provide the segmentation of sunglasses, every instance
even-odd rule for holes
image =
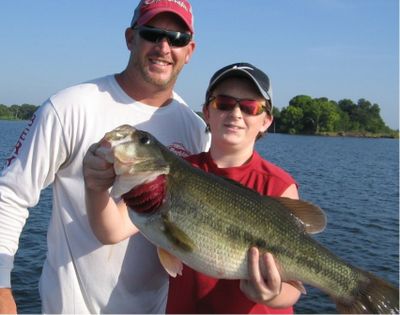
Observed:
[[[134,30],[137,30],[141,38],[147,41],[154,43],[158,43],[164,38],[166,38],[171,47],[183,47],[189,44],[192,38],[192,34],[183,32],[174,31],[170,31],[149,26],[143,26],[139,26],[134,28]]]
[[[262,101],[245,99],[240,99],[229,96],[223,95],[218,95],[209,98],[208,103],[215,109],[223,111],[229,111],[233,110],[236,106],[238,104],[242,112],[251,115],[255,116],[260,114],[266,110],[267,112],[266,103]]]

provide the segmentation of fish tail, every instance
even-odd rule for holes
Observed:
[[[353,296],[345,299],[341,298],[334,298],[337,309],[340,313],[348,314],[399,314],[399,289],[385,281],[369,273],[365,273],[366,280],[361,283],[357,289],[353,290]]]

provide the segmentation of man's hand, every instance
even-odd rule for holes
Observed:
[[[102,192],[108,190],[113,184],[116,176],[112,164],[108,162],[102,157],[96,156],[95,152],[99,145],[96,143],[91,146],[87,152],[83,160],[83,172],[86,188],[93,191]]]
[[[12,292],[10,288],[0,288],[0,314],[17,314],[17,310],[15,301],[13,297]]]
[[[144,213],[153,211],[159,208],[163,203],[165,198],[166,188],[166,175],[161,175],[152,181],[138,186],[121,196],[128,207],[132,209],[137,212]]]
[[[259,260],[260,256],[258,249],[254,247],[250,249],[248,256],[249,260],[249,272],[250,280],[241,280],[240,284],[240,288],[245,295],[251,300],[257,303],[268,305],[268,302],[274,299],[281,293],[282,287],[281,278],[273,257],[271,253],[265,253],[262,257],[262,262],[265,266],[266,272],[263,279],[261,272]]]

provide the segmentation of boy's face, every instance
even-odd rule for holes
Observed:
[[[272,123],[272,118],[264,110],[261,114],[255,115],[251,115],[244,112],[240,109],[238,104],[231,110],[219,110],[210,104],[204,107],[204,115],[206,120],[210,127],[212,135],[212,143],[220,147],[240,149],[249,149],[253,150],[254,144],[259,133],[264,133]],[[265,99],[260,95],[257,89],[251,81],[245,78],[233,78],[226,79],[216,86],[211,96],[223,95],[232,97],[239,99],[254,100],[265,103]]]

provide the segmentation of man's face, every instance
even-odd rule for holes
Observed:
[[[189,61],[194,49],[195,45],[193,41],[183,47],[177,47],[171,46],[166,37],[155,43],[141,38],[138,31],[134,31],[134,46],[132,50],[132,55],[134,67],[141,75],[146,82],[151,84],[160,88],[173,88],[178,75],[185,64]],[[157,28],[171,31],[188,32],[185,24],[176,15],[169,13],[161,13],[151,20],[145,25]]]

